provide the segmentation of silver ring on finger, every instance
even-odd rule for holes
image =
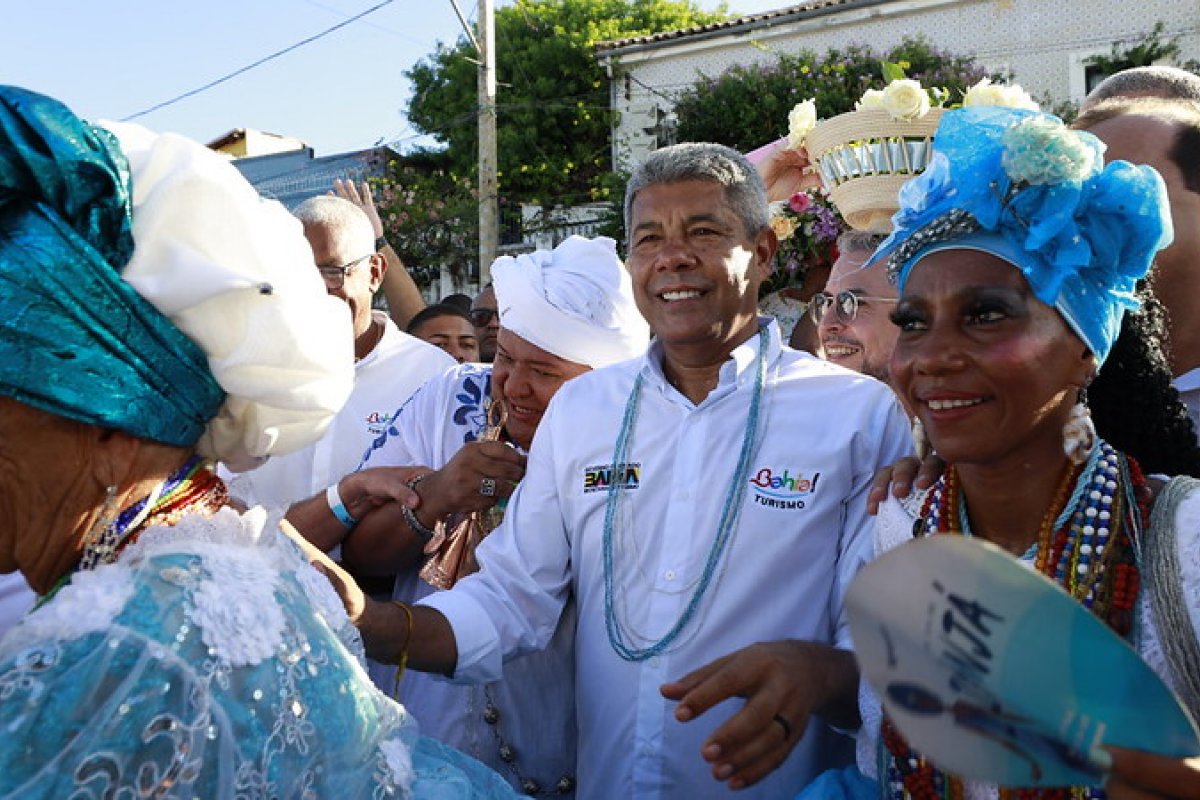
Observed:
[[[495,479],[488,477],[482,478],[480,483],[479,492],[482,496],[489,497],[495,497],[497,485]]]
[[[790,740],[792,733],[792,729],[791,724],[782,716],[778,714],[773,716],[773,721],[781,727],[784,735],[784,741]]]

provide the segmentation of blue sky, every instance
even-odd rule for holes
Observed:
[[[7,3],[0,31],[0,82],[18,85],[56,97],[87,119],[121,119],[187,92],[336,25],[378,4],[381,0],[216,0],[204,3],[173,0],[28,0]],[[343,28],[206,91],[135,120],[154,129],[174,131],[208,142],[235,128],[246,127],[302,138],[322,156],[393,141],[407,147],[417,140],[403,116],[410,88],[403,72],[442,42],[453,42],[462,30],[450,0],[394,0],[389,4]],[[733,13],[752,13],[788,6],[788,0],[728,0]],[[477,1],[459,0],[459,6],[473,20]],[[715,8],[719,0],[700,0],[703,7]]]

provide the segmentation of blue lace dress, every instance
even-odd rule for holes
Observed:
[[[79,573],[0,641],[0,798],[205,798],[211,800],[273,798],[487,798],[516,796],[502,779],[473,760],[421,736],[407,712],[372,686],[361,664],[361,643],[331,588],[260,508],[241,514],[226,507],[210,517],[190,515],[172,527],[150,528],[112,564]]]

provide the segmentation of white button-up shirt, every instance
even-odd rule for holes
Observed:
[[[769,323],[768,373],[754,455],[747,474],[733,475],[745,432],[759,340],[755,336],[736,349],[721,370],[717,387],[697,406],[666,382],[657,345],[643,358],[581,375],[557,393],[536,432],[526,476],[509,504],[504,523],[476,551],[483,570],[422,602],[443,612],[454,629],[458,650],[456,681],[495,680],[503,658],[545,645],[571,592],[577,601],[576,685],[579,732],[579,798],[708,798],[728,793],[699,755],[703,740],[742,706],[742,700],[726,701],[691,723],[678,723],[658,687],[712,660],[757,641],[796,638],[849,646],[841,605],[844,587],[870,551],[870,525],[864,503],[873,473],[911,450],[907,422],[890,389],[876,381],[781,346],[777,325]],[[684,613],[709,556],[731,481],[746,484],[740,519],[697,612],[671,648],[642,662],[625,661],[615,652],[606,629],[606,589],[602,555],[608,475],[626,404],[638,372],[644,375],[640,406],[629,444],[614,537],[612,605],[622,629],[645,642],[659,639]],[[787,762],[739,798],[789,798],[828,764],[829,747],[845,754],[846,740],[815,720]]]
[[[250,471],[232,475],[223,470],[221,474],[228,481],[231,494],[249,505],[262,505],[268,508],[283,508],[319,493],[357,468],[371,443],[383,434],[396,411],[423,384],[455,364],[454,359],[443,350],[401,331],[381,312],[375,312],[375,319],[385,325],[383,335],[372,351],[356,363],[354,387],[348,400],[319,440],[293,453],[271,457],[265,464]]]

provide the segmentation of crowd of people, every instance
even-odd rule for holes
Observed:
[[[289,211],[259,197],[227,162],[193,142],[127,125],[92,126],[49,97],[0,86],[0,506],[0,572],[16,573],[32,592],[0,583],[0,605],[13,609],[0,643],[0,797],[317,797],[840,798],[1029,797],[1200,798],[1199,760],[1117,747],[1100,751],[1094,786],[999,787],[947,772],[912,747],[858,671],[843,597],[862,565],[913,538],[957,533],[992,543],[1061,586],[1131,645],[1200,721],[1200,333],[1190,327],[1200,274],[1200,77],[1154,67],[1118,73],[1093,91],[1071,127],[1037,111],[968,107],[943,114],[932,166],[900,191],[892,234],[844,233],[826,285],[809,303],[815,355],[793,348],[757,303],[778,245],[767,214],[772,187],[804,185],[803,161],[756,164],[721,144],[685,143],[651,152],[630,177],[624,203],[626,254],[611,239],[570,237],[552,249],[496,260],[484,290],[426,306],[385,235],[367,185],[345,181]]]

